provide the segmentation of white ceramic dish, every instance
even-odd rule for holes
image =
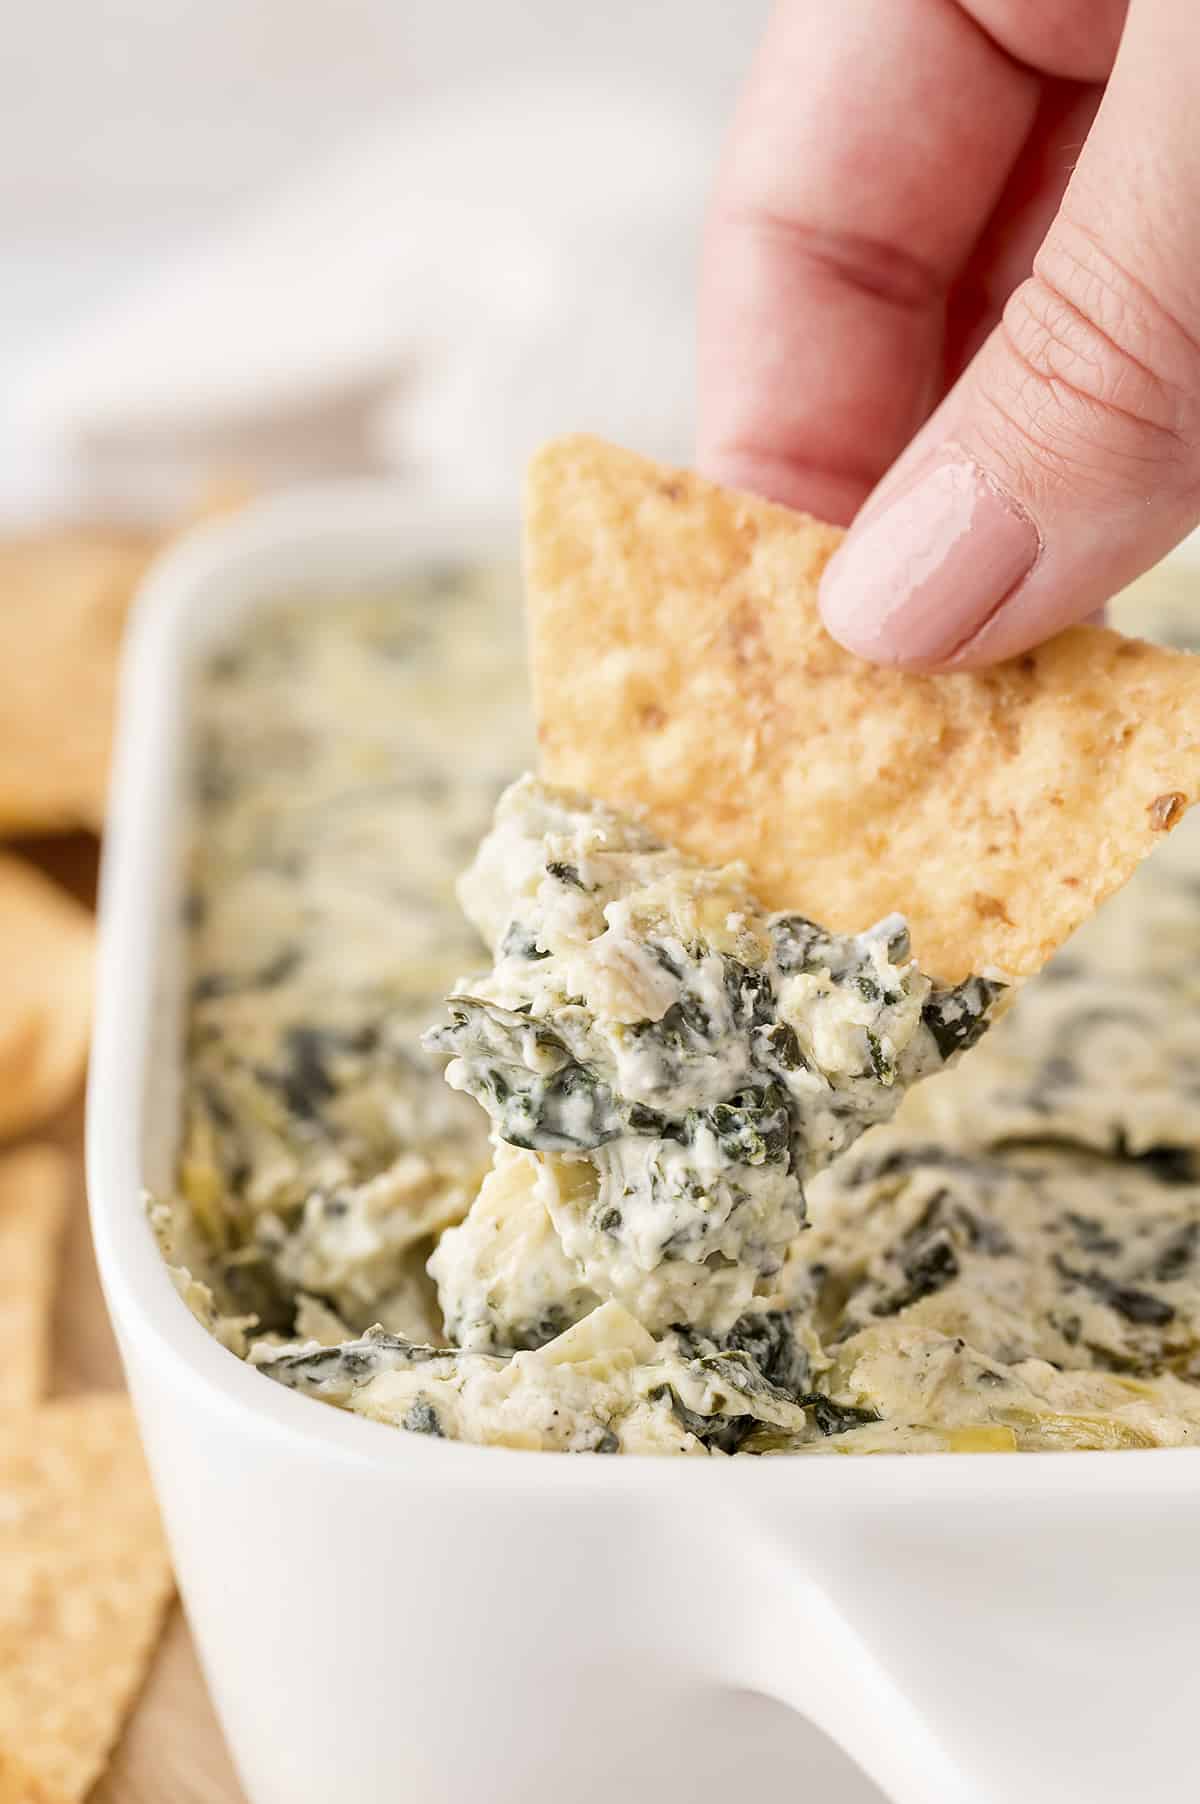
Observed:
[[[484,524],[416,517],[392,493],[354,488],[310,492],[201,531],[156,568],[142,596],[128,645],[103,892],[98,1012],[89,1103],[89,1178],[98,1258],[193,1627],[236,1762],[254,1804],[725,1804],[733,1796],[786,1796],[797,1804],[1110,1804],[1180,1799],[1195,1765],[1195,1629],[1200,1620],[1200,1452],[699,1462],[539,1455],[442,1443],[345,1415],[272,1384],[210,1340],[174,1292],[142,1214],[141,1189],[169,1182],[179,1081],[181,762],[193,662],[230,625],[282,592],[380,580],[430,556],[457,556],[493,538]]]

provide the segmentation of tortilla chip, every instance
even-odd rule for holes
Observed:
[[[0,832],[38,831],[80,826],[98,827],[103,818],[120,638],[128,606],[157,543],[150,535],[93,530],[28,535],[0,542],[0,666],[4,671],[4,704],[0,716]]]
[[[4,706],[0,718],[0,833],[41,832],[83,827],[98,831],[104,818],[120,645],[128,609],[145,573],[158,552],[190,529],[240,511],[256,494],[249,482],[233,472],[213,477],[169,533],[79,527],[0,540],[0,662],[5,672]]]
[[[0,1750],[0,1804],[61,1804],[62,1793],[47,1790],[19,1759]]]
[[[48,1118],[72,1096],[82,1077],[89,1039],[94,928],[91,913],[31,865],[11,855],[0,854],[0,1140],[12,1136]]]
[[[50,1330],[55,1279],[56,1255],[70,1191],[70,1164],[63,1153],[51,1146],[34,1146],[0,1157],[0,1408],[28,1407],[42,1398],[47,1388],[50,1362]]]
[[[817,610],[817,579],[841,537],[837,529],[586,437],[551,443],[533,460],[527,492],[526,554],[535,695],[545,778],[643,812],[666,837],[708,863],[743,859],[766,906],[801,910],[838,931],[859,931],[893,909],[907,915],[921,964],[948,981],[982,969],[1027,976],[1119,885],[1200,793],[1200,660],[1096,628],[1078,628],[993,671],[927,677],[874,667],[843,650],[824,632]]]
[[[96,1393],[0,1417],[0,1798],[29,1796],[18,1788],[22,1773],[56,1804],[82,1799],[105,1763],[148,1665],[172,1589],[170,1566],[129,1403],[122,1395]]]

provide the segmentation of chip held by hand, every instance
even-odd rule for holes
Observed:
[[[1200,659],[1095,627],[1076,627],[1016,660],[987,670],[927,676],[873,666],[841,648],[823,629],[816,601],[820,574],[842,537],[836,528],[585,436],[554,440],[533,459],[527,486],[525,556],[542,776],[643,814],[658,832],[708,864],[742,860],[767,907],[799,909],[846,933],[896,910],[906,916],[920,963],[947,982],[978,972],[1032,975],[1177,823],[1200,792]]]

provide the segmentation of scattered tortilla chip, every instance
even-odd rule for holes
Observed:
[[[40,1400],[47,1390],[50,1360],[50,1331],[55,1280],[56,1255],[69,1197],[70,1165],[64,1154],[52,1146],[33,1146],[0,1157],[0,1408],[27,1407]]]
[[[98,827],[104,814],[119,643],[128,605],[158,543],[151,535],[93,530],[28,535],[0,542],[0,666],[4,672],[4,704],[0,716],[0,832],[39,831],[78,826]]]
[[[663,835],[709,863],[743,858],[766,905],[799,909],[840,931],[860,930],[894,909],[906,914],[922,965],[948,981],[985,969],[1027,976],[1119,885],[1200,793],[1200,660],[1096,628],[1078,628],[992,671],[924,676],[877,668],[841,649],[824,631],[817,612],[817,579],[841,536],[837,529],[588,438],[556,440],[533,460],[527,494],[526,551],[534,682],[544,776],[621,806],[642,808]]]
[[[0,1778],[0,1798],[43,1799],[72,1804],[86,1796],[116,1739],[149,1663],[172,1587],[169,1560],[128,1400],[99,1392],[0,1417]],[[42,1790],[20,1791],[20,1774]]]
[[[251,484],[231,472],[208,483],[170,533],[106,528],[74,528],[0,540],[0,666],[4,671],[4,703],[0,718],[0,833],[41,832],[83,827],[98,831],[104,819],[120,643],[130,603],[152,560],[171,540],[196,526],[239,511],[255,495]]]
[[[27,862],[0,853],[0,1140],[40,1123],[59,1109],[77,1089],[85,1063],[90,1029],[93,929],[91,913]]]

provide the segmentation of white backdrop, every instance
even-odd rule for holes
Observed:
[[[516,181],[508,291],[543,285],[542,314],[497,363],[489,336],[496,294],[449,258],[449,238],[407,211],[415,189],[397,181],[396,233],[425,236],[428,256],[462,302],[454,355],[422,369],[422,381],[372,418],[373,452],[409,459],[417,435],[437,476],[463,434],[468,408],[495,459],[511,459],[572,400],[571,376],[578,372],[580,423],[621,430],[621,390],[637,401],[626,430],[650,449],[673,450],[689,429],[682,412],[699,207],[725,119],[769,4],[761,0],[338,0],[43,0],[6,10],[0,69],[0,512],[139,504],[142,476],[153,465],[166,506],[193,471],[171,472],[159,440],[117,468],[96,394],[103,377],[143,405],[137,384],[150,385],[168,433],[196,424],[187,410],[173,417],[170,372],[204,372],[228,350],[235,368],[215,372],[227,387],[279,346],[261,318],[238,331],[238,310],[254,311],[223,260],[226,237],[256,231],[263,209],[359,147],[381,126],[394,168],[407,156],[411,123],[444,110],[439,131],[457,130],[454,95],[475,94],[447,179],[446,207],[463,209],[478,167],[494,239],[504,235],[494,189],[507,147]],[[559,248],[570,282],[548,282],[533,238],[563,223],[573,157],[586,163],[591,205],[602,195],[610,156],[613,192],[628,196],[628,227],[580,258],[578,236]],[[323,313],[286,320],[297,343],[339,332],[329,218],[314,221]],[[514,139],[544,103],[552,132],[554,91],[565,94],[565,156],[533,154]],[[161,278],[195,244],[212,247],[190,278],[190,311],[162,305]],[[385,160],[342,202],[354,215],[366,188],[389,179]],[[196,346],[196,315],[219,321],[220,341]],[[662,368],[661,423],[649,418],[656,368]],[[579,330],[592,342],[591,376],[573,347]],[[652,198],[640,212],[639,154]],[[387,279],[412,284],[412,258]],[[221,432],[196,457],[222,456]],[[288,280],[301,305],[311,284]],[[352,241],[364,281],[371,262]],[[492,115],[511,143],[488,133]]]
[[[148,225],[168,229],[214,214],[234,196],[252,194],[286,175],[298,154],[317,156],[365,115],[389,115],[414,97],[479,77],[556,69],[621,78],[633,72],[721,117],[768,8],[762,0],[227,0],[8,0],[0,56],[0,233],[140,231]]]

